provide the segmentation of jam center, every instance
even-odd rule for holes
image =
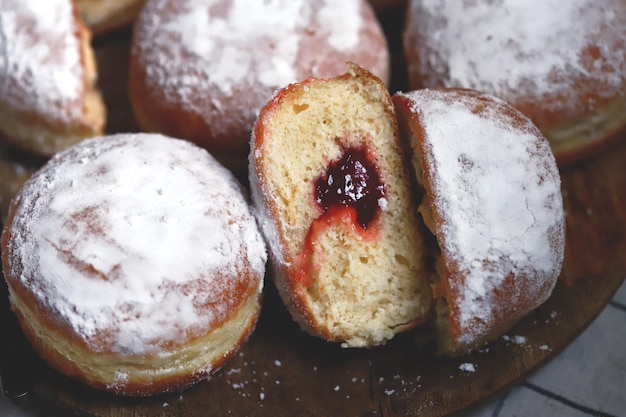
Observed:
[[[363,229],[367,229],[380,210],[379,201],[386,193],[377,167],[372,160],[365,147],[347,147],[340,158],[330,163],[325,174],[319,177],[315,182],[316,200],[325,215],[332,208],[339,208],[343,207],[352,208],[356,211],[356,221]]]

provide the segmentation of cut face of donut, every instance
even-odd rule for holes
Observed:
[[[408,171],[402,158],[390,97],[384,84],[365,70],[353,65],[347,74],[331,79],[309,79],[281,90],[263,109],[255,126],[250,163],[252,194],[265,234],[269,241],[275,270],[274,278],[280,293],[295,319],[310,333],[347,346],[372,346],[384,343],[399,332],[409,329],[424,321],[430,309],[431,296],[428,281],[423,279],[423,241],[417,230],[404,225],[416,223]]]

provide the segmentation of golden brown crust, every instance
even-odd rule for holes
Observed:
[[[417,1],[411,2],[405,27],[404,42],[410,89],[445,87],[472,88],[501,98],[530,118],[549,140],[559,166],[565,167],[599,152],[626,130],[626,7],[623,1],[615,0],[599,3],[592,0],[568,2],[565,8],[560,1],[534,2],[529,6],[497,2],[488,5],[440,0],[429,6]],[[526,13],[523,9],[532,9],[534,13]]]
[[[425,225],[437,239],[438,247],[433,248],[433,292],[435,299],[439,352],[454,356],[477,348],[501,335],[521,318],[546,300],[555,284],[562,264],[564,243],[564,224],[558,172],[546,140],[535,126],[519,112],[501,101],[476,91],[460,89],[434,89],[397,94],[393,97],[402,136],[407,143],[418,183],[424,195],[420,208]],[[514,232],[518,224],[528,224],[525,230]],[[482,158],[485,152],[492,153],[495,157]],[[467,248],[460,237],[473,244]],[[513,194],[507,193],[506,188],[517,189]],[[524,149],[515,149],[523,140]],[[491,188],[493,194],[483,192]],[[498,177],[507,179],[501,183]]]
[[[211,22],[191,30],[184,10],[205,7],[200,1],[188,0],[183,3],[172,0],[153,0],[146,3],[136,23],[132,43],[129,73],[129,95],[137,122],[144,130],[187,139],[207,149],[237,174],[246,173],[250,134],[259,110],[279,88],[313,75],[323,78],[342,74],[346,61],[358,62],[385,80],[389,77],[389,56],[384,34],[369,3],[359,0],[350,0],[349,7],[356,12],[337,27],[329,15],[343,10],[330,1],[298,2],[278,9],[271,5],[265,5],[246,16],[234,12],[227,14],[229,7],[239,10],[233,2],[215,1],[210,4],[214,14],[211,19],[222,19],[233,32],[228,38],[219,33],[211,33]],[[281,27],[271,30],[255,20],[254,13],[268,14],[267,20],[276,19],[276,13],[294,28]],[[202,44],[193,41],[195,33],[200,31],[207,41]],[[342,44],[355,36],[359,41],[347,47]],[[332,36],[337,28],[346,29],[342,36]],[[317,17],[318,9],[331,8],[331,11]],[[302,22],[304,15],[310,15],[311,22]],[[221,53],[234,53],[233,57],[223,58]],[[255,34],[249,34],[249,26],[255,27]],[[356,33],[346,36],[352,29]]]
[[[156,135],[126,134],[99,138],[85,141],[54,156],[23,186],[11,205],[2,236],[2,261],[13,309],[26,335],[40,355],[59,371],[96,388],[122,395],[150,395],[185,387],[213,373],[238,350],[253,329],[259,314],[265,264],[265,247],[242,190],[231,174],[204,151],[187,142]]]
[[[28,341],[41,358],[56,370],[93,388],[125,396],[149,396],[184,389],[204,379],[218,370],[239,350],[253,332],[261,309],[261,298],[250,296],[248,303],[242,305],[239,312],[232,311],[229,320],[204,335],[159,352],[157,356],[141,355],[121,358],[113,353],[101,354],[94,360],[94,352],[75,337],[72,332],[62,328],[53,320],[49,319],[49,312],[37,309],[36,301],[18,301],[21,294],[16,291],[12,300],[14,313]]]
[[[16,100],[22,102],[20,109],[16,107],[14,101],[7,101],[6,97],[0,98],[0,134],[15,146],[39,156],[47,157],[86,138],[97,136],[103,133],[106,120],[106,108],[100,93],[96,88],[97,70],[93,50],[91,46],[91,32],[83,22],[75,5],[71,3],[72,23],[66,28],[71,33],[64,33],[65,27],[60,26],[55,33],[55,41],[72,38],[77,40],[77,50],[67,52],[79,56],[79,67],[56,68],[49,73],[56,71],[56,77],[62,79],[74,77],[76,72],[82,74],[82,79],[79,96],[75,98],[67,97],[54,97],[50,99],[50,108],[41,108],[39,96],[45,97],[49,91],[31,91],[32,87],[24,87],[23,75],[7,72],[4,76],[10,92],[5,92],[5,96],[22,94],[29,95]],[[29,37],[38,37],[37,16],[19,16],[29,22],[35,20],[30,27]],[[49,76],[45,71],[45,61],[33,64],[38,68],[34,76]],[[14,54],[35,55],[29,50],[14,50]],[[49,37],[36,41],[41,43],[50,42]],[[59,51],[59,56],[65,56],[65,51]],[[7,39],[7,42],[18,42],[13,39]],[[50,85],[50,82],[42,82],[41,85]],[[13,56],[12,61],[20,58]],[[62,41],[60,45],[66,46]]]

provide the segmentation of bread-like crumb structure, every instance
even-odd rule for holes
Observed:
[[[339,341],[349,347],[378,345],[385,342],[397,333],[423,321],[430,308],[431,298],[428,279],[423,270],[423,241],[416,228],[406,226],[414,224],[416,212],[410,192],[409,180],[396,137],[397,130],[388,93],[383,84],[353,66],[350,73],[336,79],[310,81],[293,86],[273,100],[277,107],[261,116],[256,133],[256,149],[252,161],[268,212],[272,211],[280,242],[273,245],[274,255],[278,262],[277,284],[297,320],[308,330],[329,340]],[[329,163],[340,158],[345,148],[364,146],[374,158],[385,188],[385,196],[379,200],[380,212],[369,229],[359,231],[360,226],[342,220],[330,222],[314,238],[310,256],[312,268],[305,286],[295,281],[299,266],[298,259],[303,250],[311,225],[322,213],[315,200],[315,180],[326,172]]]

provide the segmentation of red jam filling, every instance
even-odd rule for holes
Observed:
[[[347,147],[340,158],[330,163],[325,173],[315,180],[314,187],[316,202],[320,208],[322,213],[311,225],[306,236],[302,251],[297,262],[297,279],[302,287],[308,287],[310,283],[310,278],[316,267],[312,259],[319,236],[329,226],[339,224],[346,224],[355,232],[360,234],[366,240],[372,238],[371,233],[366,233],[380,212],[379,200],[385,196],[385,188],[378,169],[366,147]]]
[[[330,163],[325,174],[319,177],[315,182],[316,200],[324,215],[332,207],[351,207],[356,211],[356,221],[365,231],[373,221],[380,210],[379,201],[385,194],[384,186],[377,168],[373,162],[365,147],[351,147],[344,150],[343,155],[337,160]]]

